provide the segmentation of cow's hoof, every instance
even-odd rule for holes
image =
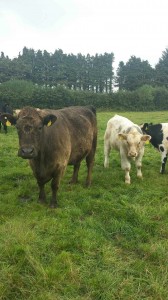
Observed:
[[[78,182],[78,180],[72,180],[72,178],[69,182],[69,184],[77,184]]]
[[[125,184],[130,184],[132,183],[128,180],[125,180]]]
[[[51,203],[50,208],[53,209],[57,208],[57,206],[53,204],[52,205]]]
[[[44,200],[38,199],[38,203],[44,205],[46,205],[46,201]]]
[[[109,163],[104,163],[104,168],[109,168]]]

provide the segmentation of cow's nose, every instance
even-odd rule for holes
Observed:
[[[135,152],[129,152],[129,156],[132,157],[136,157],[137,155],[137,153]]]
[[[21,150],[23,155],[31,155],[32,154],[34,150],[33,147],[28,147],[30,148],[22,148]]]
[[[19,156],[23,158],[27,158],[28,159],[33,157],[34,155],[34,147],[21,147],[18,152],[18,156]]]

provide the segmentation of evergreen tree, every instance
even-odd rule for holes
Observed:
[[[123,61],[119,63],[119,67],[117,70],[117,74],[116,81],[118,86],[120,90],[123,89],[132,91],[144,85],[145,84],[150,84],[152,85],[154,81],[154,71],[153,69],[148,62],[149,61],[142,61],[141,59],[134,56],[131,56],[131,57],[125,65],[124,65]]]
[[[162,52],[162,56],[159,60],[159,62],[155,67],[156,72],[155,79],[155,83],[156,85],[168,87],[168,48],[166,48],[165,51]]]
[[[7,56],[6,58],[4,52],[1,52],[0,61],[0,83],[2,83],[9,80],[10,79],[12,75],[11,70],[11,61]]]

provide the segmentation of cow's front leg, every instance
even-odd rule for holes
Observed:
[[[125,156],[121,156],[121,166],[122,168],[125,172],[125,182],[126,184],[130,184],[131,182],[130,175],[131,165],[127,157]]]
[[[160,173],[163,174],[165,173],[165,168],[167,160],[167,149],[166,151],[162,145],[160,148],[159,146],[161,153],[161,166]]]
[[[52,208],[56,208],[58,203],[57,202],[57,193],[60,183],[60,181],[64,173],[65,169],[64,167],[59,169],[58,169],[56,173],[55,173],[51,182],[52,196],[50,203],[50,207]]]
[[[46,201],[46,198],[44,186],[44,183],[43,183],[39,181],[37,181],[39,188],[39,195],[38,202],[42,203],[43,205]]]
[[[141,171],[142,167],[142,159],[141,158],[137,158],[135,161],[135,163],[137,171],[137,176],[138,178],[142,178],[143,177],[142,174],[142,169]]]

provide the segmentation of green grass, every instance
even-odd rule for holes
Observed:
[[[86,170],[84,161],[79,174],[79,184],[71,186],[68,184],[73,168],[68,167],[60,187],[58,194],[59,207],[55,210],[37,203],[38,191],[36,183],[27,161],[17,157],[18,140],[16,130],[10,127],[8,135],[0,133],[0,166],[1,170],[0,183],[0,299],[7,300],[96,300],[143,300],[163,300],[168,299],[168,169],[164,175],[159,174],[160,166],[160,154],[150,145],[146,145],[143,161],[143,180],[137,179],[134,165],[132,165],[131,176],[132,183],[128,187],[124,182],[124,172],[121,170],[119,156],[116,152],[111,153],[110,169],[103,169],[103,138],[107,121],[113,116],[115,112],[98,112],[98,125],[99,129],[97,149],[93,174],[92,186],[88,190],[84,186]],[[159,122],[168,122],[168,112],[157,112],[143,113],[128,112],[120,114],[140,124],[146,121]],[[50,183],[46,187],[48,204],[51,196]]]

